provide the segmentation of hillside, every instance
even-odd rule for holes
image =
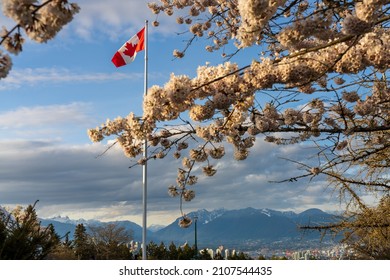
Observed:
[[[309,209],[298,214],[290,211],[284,212],[268,209],[264,209],[244,208],[246,209],[228,210],[221,209],[210,211],[203,209],[188,214],[194,221],[197,216],[197,229],[198,243],[199,247],[210,247],[220,245],[233,246],[238,249],[241,248],[250,248],[267,244],[278,244],[278,246],[292,247],[306,242],[311,243],[320,242],[320,234],[317,232],[304,232],[298,229],[300,225],[320,225],[335,221],[335,216],[322,211],[318,209]],[[177,244],[182,244],[186,242],[193,245],[194,239],[194,222],[189,228],[183,229],[178,226],[179,217],[169,225],[155,231],[148,230],[147,239],[156,243],[163,242],[167,244],[173,242]],[[62,236],[69,232],[72,239],[75,227],[79,223],[94,226],[108,224],[93,220],[83,220],[73,221],[66,217],[56,217],[51,219],[42,219],[41,221],[44,226],[52,223],[58,233]],[[138,225],[130,221],[114,221],[112,222],[124,227],[132,232],[135,240],[142,241],[142,228]]]

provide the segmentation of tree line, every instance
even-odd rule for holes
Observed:
[[[117,224],[110,223],[102,226],[86,226],[82,224],[77,224],[72,240],[69,233],[62,237],[57,234],[52,223],[45,227],[41,226],[40,222],[35,210],[36,203],[25,208],[17,207],[9,213],[0,208],[0,259],[27,260],[42,260],[46,259],[63,260],[135,260],[142,259],[142,249],[131,242],[133,238],[133,232]],[[380,205],[374,210],[368,209],[364,217],[358,216],[352,223],[361,226],[352,231],[345,231],[345,238],[341,242],[345,243],[349,249],[353,250],[355,259],[390,259],[390,243],[388,239],[389,233],[381,226],[375,226],[375,221],[381,220],[383,216],[389,216],[389,210],[390,198],[381,201]],[[186,244],[178,246],[172,242],[168,245],[163,243],[157,244],[152,241],[146,247],[148,259],[157,260],[188,260],[192,259],[209,260],[220,260],[224,259],[241,260],[248,260],[253,258],[242,252],[232,254],[226,258],[218,251],[212,256],[206,249],[198,250],[193,246]],[[265,259],[265,256],[258,256],[257,259]],[[340,225],[342,229],[349,225]],[[323,229],[330,230],[328,225]],[[279,259],[274,256],[270,259]]]
[[[69,233],[62,237],[57,234],[53,225],[49,224],[46,228],[41,225],[35,209],[36,203],[25,208],[18,207],[9,213],[0,209],[0,259],[7,260],[43,260],[47,259],[56,260],[135,260],[142,259],[142,249],[136,246],[132,246],[133,233],[122,226],[111,223],[100,226],[89,226],[87,227],[83,224],[78,224],[73,235],[73,239],[70,238]],[[194,246],[186,244],[182,246],[177,246],[172,242],[168,247],[162,242],[158,245],[151,241],[146,247],[148,259],[160,260],[223,259],[222,255],[217,253],[213,258],[206,250],[197,251]],[[249,259],[249,256],[241,252],[230,257],[230,259]]]

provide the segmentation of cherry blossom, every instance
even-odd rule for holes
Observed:
[[[352,186],[366,191],[389,193],[390,185],[383,171],[387,166],[380,154],[390,154],[388,143],[390,91],[388,87],[388,67],[390,63],[389,1],[374,0],[350,1],[236,0],[165,0],[148,4],[153,14],[177,15],[176,22],[187,29],[188,43],[182,50],[175,49],[172,54],[177,58],[182,58],[193,46],[196,38],[207,41],[205,52],[220,52],[226,60],[218,65],[200,64],[194,77],[172,74],[165,85],[155,85],[149,88],[143,103],[143,115],[137,118],[133,115],[108,121],[104,124],[88,132],[92,141],[99,142],[110,136],[114,136],[126,155],[139,160],[142,156],[142,143],[145,137],[153,148],[145,160],[164,158],[170,152],[178,161],[179,170],[176,185],[169,186],[169,194],[180,198],[180,202],[194,199],[195,191],[187,188],[198,182],[198,175],[212,176],[217,173],[217,161],[225,156],[225,148],[230,145],[235,160],[244,160],[250,157],[255,141],[265,141],[279,145],[297,144],[302,142],[313,143],[320,149],[317,166],[302,163],[304,174],[286,181],[325,174],[339,189],[342,194],[349,193],[352,200],[356,201]],[[258,48],[259,56],[248,58],[247,64],[239,65],[232,60],[237,52],[245,52],[247,47]],[[180,120],[183,124],[172,126],[172,130],[161,129],[159,124]],[[223,48],[228,45],[237,49],[235,53],[227,54]],[[182,226],[188,226],[191,222],[183,212]],[[346,170],[352,167],[355,173],[352,177]]]
[[[60,30],[73,19],[74,15],[79,12],[79,6],[74,3],[69,3],[68,0],[49,0],[45,1],[31,0],[2,0],[2,10],[4,15],[14,20],[16,24],[13,28],[8,30],[5,26],[0,33],[0,46],[10,53],[17,55],[22,51],[22,47],[25,40],[22,33],[22,29],[30,39],[40,43],[44,43],[55,37]],[[5,78],[8,74],[12,66],[11,58],[0,50],[0,78]]]

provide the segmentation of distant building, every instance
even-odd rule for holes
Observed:
[[[206,249],[209,254],[213,260],[214,256],[214,251],[211,249],[208,248]]]
[[[224,256],[226,260],[230,257],[230,254],[229,249],[225,249],[225,255]]]

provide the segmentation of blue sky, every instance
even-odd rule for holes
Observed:
[[[55,39],[43,45],[28,41],[24,46],[23,52],[13,58],[13,68],[7,78],[0,81],[0,206],[29,205],[39,198],[38,213],[41,217],[65,215],[75,219],[79,218],[107,220],[119,220],[128,219],[141,224],[141,189],[142,169],[137,167],[129,170],[130,160],[124,157],[119,149],[114,148],[103,156],[96,158],[107,148],[106,143],[92,144],[87,135],[87,130],[117,116],[126,116],[129,112],[142,113],[144,52],[140,53],[132,64],[117,69],[111,62],[111,57],[121,45],[143,27],[145,19],[152,21],[156,19],[146,6],[147,1],[99,0],[94,1],[78,0],[81,10],[70,24],[65,27]],[[311,149],[297,146],[277,147],[258,140],[248,159],[243,162],[235,162],[229,154],[218,164],[219,168],[217,175],[211,178],[201,178],[195,189],[197,193],[195,200],[185,205],[186,212],[201,208],[212,209],[221,208],[234,209],[248,207],[301,211],[314,206],[325,210],[338,210],[338,202],[322,179],[285,184],[269,184],[269,180],[285,179],[287,175],[297,174],[296,166],[278,158],[307,159]],[[160,27],[149,27],[149,85],[162,85],[168,80],[170,73],[194,75],[198,65],[203,65],[207,61],[214,65],[224,61],[219,53],[210,54],[204,50],[205,42],[195,42],[182,60],[173,59],[172,50],[185,48],[186,35],[176,36],[180,30],[172,18],[159,15]],[[154,161],[149,164],[149,224],[169,224],[180,214],[178,200],[168,197],[167,186],[174,182],[180,162],[166,157],[163,161]],[[257,50],[248,50],[233,58],[243,65],[249,64]],[[0,24],[11,28],[13,23],[0,14]]]

